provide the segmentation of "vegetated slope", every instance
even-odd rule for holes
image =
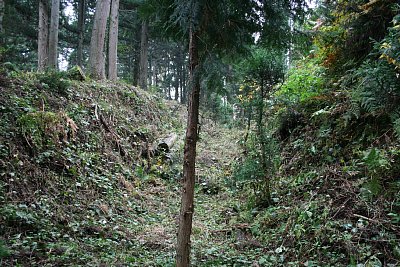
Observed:
[[[176,144],[170,158],[152,154],[155,140],[172,132],[183,136],[182,108],[172,102],[165,102],[138,89],[122,84],[71,81],[63,74],[2,73],[0,81],[1,93],[0,179],[1,183],[0,233],[2,241],[0,248],[0,264],[7,266],[84,266],[173,266],[177,214],[179,209],[182,138]],[[281,154],[281,166],[273,184],[273,205],[267,208],[255,207],[251,192],[244,189],[239,183],[235,185],[233,167],[241,164],[234,159],[241,153],[236,142],[244,134],[236,129],[231,129],[210,120],[203,120],[198,149],[196,199],[192,241],[193,266],[342,266],[361,264],[372,266],[397,266],[399,259],[399,142],[387,118],[367,115],[351,116],[350,102],[347,97],[335,94],[317,96],[278,116],[281,126],[276,132],[284,135],[280,145],[282,149],[269,152]]]
[[[172,166],[169,156],[154,150],[157,139],[173,132],[182,133],[182,122],[177,119],[180,106],[124,84],[71,81],[66,73],[48,73],[44,74],[3,72],[0,76],[0,238],[0,266],[77,266],[81,265],[104,266],[130,265],[142,267],[149,254],[156,261],[152,249],[157,248],[157,257],[165,257],[160,251],[172,246],[173,238],[169,243],[160,241],[160,235],[175,235],[175,224],[170,224],[170,233],[159,233],[154,225],[168,217],[172,221],[177,212],[177,187],[169,185],[168,181],[175,181],[179,175],[179,166]]]
[[[172,102],[166,102],[138,89],[122,84],[71,81],[63,74],[2,73],[1,78],[1,189],[0,230],[1,242],[0,264],[9,266],[174,266],[176,231],[180,197],[180,178],[182,159],[185,108]],[[241,135],[240,131],[219,124],[203,117],[198,150],[197,177],[194,222],[192,240],[192,262],[194,266],[247,266],[258,260],[265,250],[261,244],[251,236],[250,227],[241,217],[240,210],[246,211],[246,199],[241,199],[242,195],[227,188],[225,183],[231,175],[234,160],[240,152],[236,142]],[[176,132],[179,137],[170,156],[152,154],[154,141],[172,132]]]
[[[266,209],[255,208],[255,216],[252,226],[253,233],[261,241],[269,245],[269,252],[265,254],[264,266],[397,266],[400,262],[400,183],[399,179],[400,163],[400,144],[387,113],[378,114],[364,113],[358,117],[352,114],[351,101],[339,92],[329,94],[322,94],[298,104],[292,109],[287,109],[279,118],[280,126],[276,131],[282,135],[281,148],[281,167],[274,181],[274,205]]]

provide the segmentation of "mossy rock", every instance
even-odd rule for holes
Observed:
[[[86,77],[81,67],[76,65],[67,71],[67,75],[69,79],[74,80],[81,81],[85,81],[86,79]]]

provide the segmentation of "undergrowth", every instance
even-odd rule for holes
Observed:
[[[1,73],[0,78],[0,108],[1,112],[0,129],[0,264],[6,266],[174,266],[175,242],[179,205],[184,108],[124,84],[67,81],[68,86],[60,91],[38,74],[28,73]],[[364,113],[359,116],[347,116],[351,102],[346,94],[321,93],[307,98],[277,113],[266,132],[266,145],[270,167],[271,201],[269,206],[260,205],[263,177],[255,160],[244,157],[258,154],[237,141],[245,135],[242,130],[218,124],[203,116],[198,147],[195,209],[192,239],[192,266],[397,266],[400,259],[399,235],[400,205],[398,176],[400,149],[390,118]],[[153,149],[159,138],[174,131],[179,137],[171,155],[156,154]]]

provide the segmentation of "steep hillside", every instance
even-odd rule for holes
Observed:
[[[134,253],[143,253],[142,246],[153,247],[152,242],[158,242],[158,232],[148,232],[150,225],[162,219],[167,209],[176,214],[177,208],[165,200],[178,198],[177,189],[169,189],[169,184],[162,181],[173,181],[178,178],[180,165],[173,167],[171,161],[176,162],[177,153],[165,154],[157,149],[158,140],[172,133],[183,134],[182,122],[176,115],[184,110],[179,106],[122,83],[118,84],[73,81],[64,73],[35,74],[31,73],[2,73],[0,87],[1,120],[0,129],[0,203],[0,235],[2,240],[0,265],[10,266],[101,265],[107,266],[134,263],[147,256]],[[175,149],[181,149],[178,141]]]
[[[253,205],[252,232],[264,244],[268,244],[269,249],[265,256],[265,266],[398,266],[400,259],[400,227],[399,223],[400,205],[400,185],[399,181],[400,145],[399,140],[387,115],[375,116],[367,113],[359,117],[352,116],[351,102],[344,96],[340,96],[336,95],[321,95],[299,104],[293,109],[287,109],[284,114],[278,115],[280,126],[275,128],[275,134],[281,138],[279,150],[268,150],[273,155],[279,154],[280,162],[279,169],[272,179],[273,196],[274,204],[266,209]]]

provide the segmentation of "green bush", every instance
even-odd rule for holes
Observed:
[[[384,40],[379,43],[379,50],[381,54],[380,58],[383,58],[387,60],[389,64],[393,65],[397,70],[398,71],[400,67],[400,61],[399,63],[400,57],[400,15],[398,15],[393,18],[393,27],[390,27],[387,35],[384,39]]]
[[[69,94],[70,81],[68,78],[68,73],[64,72],[52,71],[47,71],[49,72],[39,73],[37,77],[39,79],[38,80],[43,87],[45,89],[49,90],[53,92],[61,95],[66,96]]]
[[[284,101],[295,102],[301,102],[316,96],[322,92],[324,85],[325,68],[320,66],[315,59],[304,59],[306,60],[299,61],[297,65],[289,71],[288,77],[281,87],[276,93],[276,96]]]
[[[375,60],[371,59],[364,62],[359,69],[355,70],[353,74],[356,82],[353,86],[353,90],[351,94],[352,101],[357,103],[362,107],[362,112],[366,112],[376,116],[385,113],[390,113],[397,110],[399,107],[398,99],[400,96],[400,81],[397,77],[395,69],[387,62],[383,60]]]

